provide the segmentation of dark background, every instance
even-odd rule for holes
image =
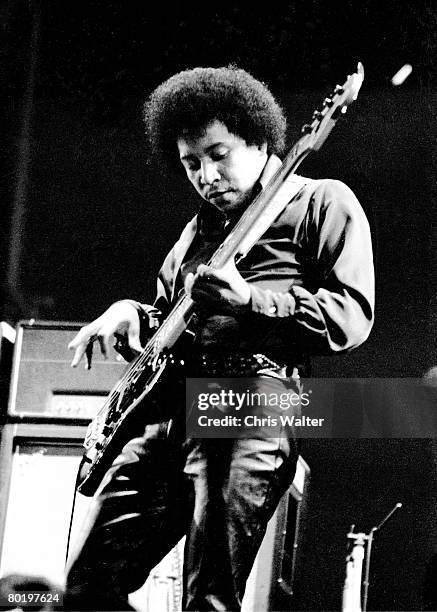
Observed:
[[[290,144],[298,138],[299,130],[327,94],[362,62],[365,69],[365,82],[357,100],[317,155],[307,159],[298,171],[311,176],[343,179],[357,194],[371,222],[376,256],[377,300],[375,327],[368,341],[350,356],[316,361],[316,372],[329,375],[353,374],[365,377],[421,376],[437,363],[436,235],[435,222],[435,83],[431,72],[436,52],[436,12],[431,1],[364,0],[360,2],[309,0],[270,3],[260,7],[247,3],[162,3],[91,0],[87,2],[4,0],[0,7],[1,30],[0,65],[2,147],[0,152],[3,169],[0,190],[4,220],[1,227],[2,289],[1,318],[13,324],[22,318],[88,322],[115,300],[128,297],[151,301],[159,264],[199,204],[189,188],[178,176],[162,178],[148,161],[141,119],[141,104],[151,89],[176,71],[199,65],[225,65],[233,61],[270,85],[288,115]],[[389,528],[379,551],[375,548],[375,585],[368,602],[375,609],[418,609],[423,603],[422,589],[434,550],[435,528],[433,523],[435,463],[432,443],[409,446],[379,441],[365,448],[346,444],[308,447],[307,456],[313,471],[314,501],[309,528],[313,542],[307,554],[306,589],[301,604],[305,608],[338,609],[345,550],[345,535],[351,523],[362,521],[361,529],[369,530],[404,494],[410,501],[408,508]],[[391,85],[391,77],[406,62],[414,67],[411,75],[399,88]]]

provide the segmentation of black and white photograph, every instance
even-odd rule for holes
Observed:
[[[437,6],[430,0],[400,3],[393,0],[287,0],[268,3],[156,2],[141,0],[4,0],[0,5],[1,242],[0,297],[0,611],[297,612],[437,611],[437,311],[436,114]]]

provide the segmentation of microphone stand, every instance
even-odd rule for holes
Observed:
[[[373,527],[368,534],[362,533],[354,533],[354,525],[352,525],[350,531],[347,536],[348,540],[352,540],[353,544],[352,551],[347,557],[346,576],[343,592],[342,612],[366,612],[367,608],[371,550],[375,533],[380,530],[385,523],[389,520],[396,510],[402,507],[402,503],[397,503],[394,507],[377,526]],[[364,558],[364,549],[366,547],[364,582],[363,583],[363,597],[361,606],[361,584],[362,566]]]

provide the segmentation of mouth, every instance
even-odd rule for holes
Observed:
[[[212,200],[223,196],[224,194],[228,193],[229,190],[224,190],[222,191],[216,191],[210,192],[207,194],[207,198],[208,200]]]

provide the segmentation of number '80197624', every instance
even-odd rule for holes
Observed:
[[[61,597],[59,593],[52,593],[44,591],[36,591],[32,592],[28,591],[16,591],[12,593],[9,593],[7,597],[8,603],[11,603],[22,606],[38,604],[39,603],[53,603],[57,604],[61,603]]]

